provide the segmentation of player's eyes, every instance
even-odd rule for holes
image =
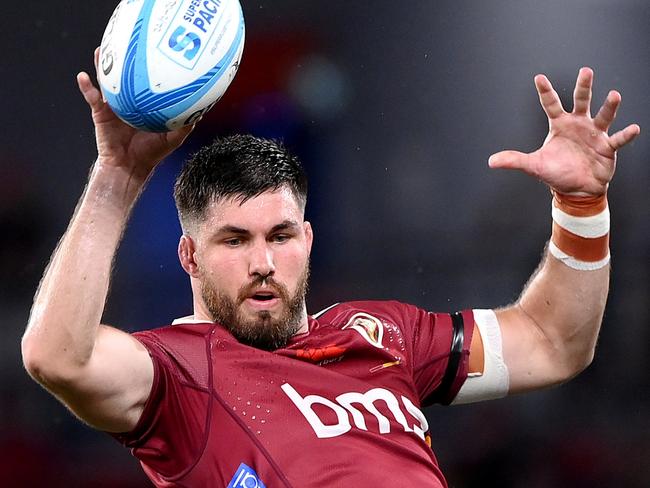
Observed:
[[[242,244],[243,240],[240,238],[230,238],[223,241],[226,246],[231,247],[236,247]]]
[[[285,242],[289,240],[291,236],[287,234],[277,234],[273,236],[272,235],[271,241],[277,243],[281,243]]]

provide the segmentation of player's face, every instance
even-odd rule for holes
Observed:
[[[303,212],[293,195],[287,188],[272,192],[266,192],[243,203],[230,199],[213,204],[209,209],[200,234],[200,241],[197,246],[197,264],[203,304],[213,319],[228,328],[239,341],[270,351],[284,346],[290,338],[298,332],[306,329],[307,319],[304,301],[307,287],[312,233],[310,224],[304,221]]]

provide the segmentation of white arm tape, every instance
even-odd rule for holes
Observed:
[[[596,215],[585,217],[575,217],[564,212],[560,209],[552,205],[552,219],[561,227],[578,236],[585,238],[595,238],[603,236],[610,232],[610,214],[608,206],[601,212]]]
[[[473,333],[480,333],[482,339],[484,352],[484,364],[483,373],[475,375],[470,374],[452,403],[454,405],[477,402],[492,399],[501,398],[507,395],[509,387],[509,372],[503,359],[501,330],[495,313],[491,310],[473,309],[474,318],[477,328]]]

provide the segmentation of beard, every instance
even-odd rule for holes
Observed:
[[[309,262],[307,262],[297,284],[296,292],[291,297],[285,285],[276,281],[270,276],[264,277],[258,276],[251,282],[242,286],[235,299],[221,292],[206,280],[201,283],[201,292],[203,300],[214,321],[225,327],[239,342],[262,350],[271,351],[285,347],[289,341],[300,329],[308,286],[309,272]],[[241,312],[240,307],[253,291],[264,284],[272,289],[283,305],[280,314],[276,319],[268,310],[257,311],[254,318],[245,318]]]

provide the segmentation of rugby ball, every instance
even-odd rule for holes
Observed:
[[[101,43],[98,65],[98,81],[105,99],[117,116],[135,128],[155,132],[164,132],[194,123],[221,98],[237,72],[243,51],[245,32],[243,13],[238,0],[121,0],[108,23]]]

